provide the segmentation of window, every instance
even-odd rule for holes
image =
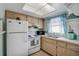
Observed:
[[[64,33],[63,24],[63,20],[62,22],[60,17],[55,17],[57,18],[52,18],[49,23],[49,30],[47,30],[51,33]]]

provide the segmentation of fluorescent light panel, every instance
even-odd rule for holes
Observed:
[[[32,12],[34,13],[42,16],[43,15],[45,15],[56,10],[56,9],[45,3],[26,3],[23,8],[23,10],[27,11]]]
[[[49,14],[51,12],[55,11],[56,9],[47,4],[46,6],[40,9],[37,13],[43,15]]]

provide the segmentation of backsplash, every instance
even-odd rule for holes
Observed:
[[[47,36],[52,37],[65,37],[65,34],[53,33],[46,33]]]

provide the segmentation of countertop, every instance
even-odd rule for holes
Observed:
[[[63,41],[72,43],[77,44],[79,45],[79,40],[72,40],[62,37],[59,38],[55,38],[43,35],[42,37],[44,37],[55,40]]]

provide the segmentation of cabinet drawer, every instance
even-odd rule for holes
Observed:
[[[67,49],[67,56],[79,56],[79,52],[73,51],[74,50]]]
[[[57,46],[64,47],[65,49],[66,45],[66,42],[61,41],[57,41]]]
[[[56,44],[56,40],[51,39],[47,38],[44,38],[43,40],[49,43]]]
[[[73,44],[72,43],[68,43],[67,46],[68,49],[74,50],[79,52],[79,45]]]
[[[66,48],[61,47],[57,47],[57,55],[60,56],[66,56]]]

